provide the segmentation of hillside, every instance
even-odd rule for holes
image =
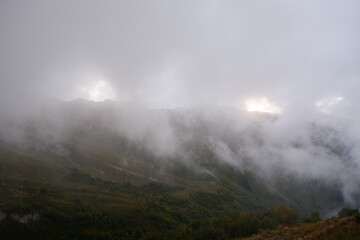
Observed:
[[[136,239],[156,233],[165,233],[179,228],[194,221],[212,218],[229,211],[267,211],[284,202],[298,209],[303,216],[316,210],[325,215],[346,205],[339,185],[333,185],[320,179],[302,178],[284,171],[281,165],[276,165],[269,176],[256,165],[255,159],[238,153],[236,149],[247,148],[249,139],[253,148],[261,147],[263,143],[261,126],[277,120],[273,116],[265,115],[232,117],[233,109],[222,110],[223,115],[215,114],[221,119],[213,122],[203,113],[181,111],[151,110],[110,102],[97,103],[78,100],[70,103],[58,103],[40,115],[21,123],[8,122],[4,124],[15,133],[0,141],[0,230],[5,239],[71,239],[75,238],[94,239],[110,236],[116,239]],[[232,131],[233,123],[248,117],[250,125],[240,131]],[[318,147],[329,148],[327,138],[319,137]],[[338,151],[346,151],[346,146],[338,143]],[[18,219],[28,219],[24,224]],[[154,127],[160,124],[163,130]]]
[[[270,230],[264,231],[256,235],[249,238],[245,238],[244,240],[290,240],[297,239],[332,240],[340,240],[338,239],[355,240],[360,239],[360,225],[356,222],[354,217],[346,217],[344,218],[334,218],[314,223],[291,225],[284,225],[280,226],[274,230]]]

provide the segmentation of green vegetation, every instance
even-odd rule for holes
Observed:
[[[338,214],[339,217],[355,217],[356,222],[359,223],[360,223],[360,214],[358,209],[354,209],[344,208],[340,210]]]
[[[297,210],[293,208],[291,208],[285,204],[280,204],[274,211],[274,216],[280,224],[295,224],[299,216],[299,214]]]
[[[79,191],[73,192],[71,188],[43,186],[37,191],[24,188],[22,190],[30,193],[24,198],[20,198],[2,206],[2,213],[6,215],[5,219],[0,220],[0,229],[3,239],[130,239],[164,239],[183,239],[187,240],[204,239],[230,239],[247,237],[265,230],[275,229],[280,224],[293,224],[298,222],[299,214],[297,210],[285,204],[281,204],[272,211],[265,210],[255,211],[237,211],[228,206],[237,205],[239,199],[228,191],[207,192],[199,191],[183,195],[184,189],[170,186],[166,184],[153,182],[140,186],[136,186],[128,182],[116,182],[81,173],[79,170],[71,169],[67,177],[72,183],[81,182]],[[339,212],[338,217],[358,217],[359,213],[357,209],[343,209]],[[304,217],[304,222],[320,222],[318,211]],[[39,215],[35,220],[31,218],[26,223],[22,223],[12,217],[14,214],[22,217]]]
[[[300,239],[323,240],[360,240],[360,225],[353,216],[350,217],[338,217],[312,223],[307,223],[291,225],[279,225],[276,229],[263,231],[250,237],[244,240],[287,240]]]
[[[304,223],[308,223],[317,222],[321,220],[320,215],[320,213],[316,211],[314,212],[313,212],[310,214],[304,217],[303,220]]]
[[[312,187],[308,192],[292,193],[298,189],[303,189],[303,183],[284,180],[280,192],[274,191],[267,182],[252,173],[238,170],[228,165],[217,162],[214,156],[204,151],[198,166],[193,168],[185,166],[178,162],[172,166],[162,168],[151,154],[123,140],[119,155],[109,151],[97,142],[110,144],[114,139],[97,141],[103,136],[95,136],[96,140],[91,137],[72,139],[68,147],[70,152],[70,156],[64,157],[44,151],[19,150],[0,143],[0,229],[1,239],[145,239],[227,239],[241,237],[246,237],[265,229],[274,229],[280,223],[292,224],[298,221],[300,216],[310,216],[309,222],[319,221],[311,213],[316,210],[321,211],[328,208],[341,206],[342,202],[336,190]],[[209,172],[197,170],[205,165]],[[131,159],[124,162],[118,159]],[[279,205],[285,201],[288,205]],[[132,154],[123,155],[125,151]],[[307,200],[312,195],[311,201]]]
[[[253,212],[231,211],[226,212],[217,217],[199,221],[195,221],[175,231],[157,237],[156,239],[184,239],[188,240],[205,239],[230,239],[242,237],[246,237],[259,232],[260,230],[269,229],[273,229],[281,223],[277,218],[277,209],[282,209],[284,208],[291,213],[293,209],[282,203],[275,211],[261,211]]]

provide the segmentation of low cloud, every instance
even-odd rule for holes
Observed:
[[[0,137],[2,141],[36,149],[40,151],[49,150],[63,156],[71,154],[65,145],[75,131],[108,131],[143,146],[162,161],[177,159],[190,164],[198,152],[207,149],[221,161],[243,170],[250,169],[263,177],[268,178],[279,171],[303,179],[317,179],[340,185],[346,200],[356,205],[359,201],[360,113],[358,109],[360,82],[360,32],[357,24],[360,20],[360,2],[355,0],[337,1],[244,1],[130,1],[51,1],[33,0],[29,1],[1,1],[0,6],[0,124]],[[119,100],[95,103],[106,99]]]

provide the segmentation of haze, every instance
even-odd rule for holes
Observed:
[[[359,77],[360,3],[356,1],[174,1],[29,1],[5,1],[1,1],[0,14],[0,59],[1,95],[4,100],[15,95],[17,100],[25,93],[48,95],[64,100],[83,98],[90,99],[88,91],[102,81],[108,82],[115,94],[108,96],[116,99],[137,101],[152,107],[173,107],[205,103],[214,104],[234,104],[249,98],[267,98],[279,104],[285,104],[290,108],[312,105],[321,98],[343,97],[350,102],[358,102]]]
[[[258,146],[251,137],[240,140],[233,146],[214,133],[206,135],[207,140],[221,159],[240,168],[244,167],[243,155],[253,158],[253,168],[265,175],[275,166],[283,166],[290,173],[303,177],[328,180],[331,184],[340,182],[344,195],[348,202],[358,205],[360,140],[360,114],[358,104],[360,100],[360,0],[336,0],[210,1],[32,1],[2,0],[0,4],[0,77],[0,131],[3,141],[22,143],[24,136],[16,130],[3,126],[10,116],[17,120],[36,115],[41,106],[55,99],[70,101],[80,98],[99,102],[109,99],[122,103],[129,103],[127,118],[113,128],[135,141],[142,141],[151,128],[151,149],[162,156],[177,155],[182,148],[178,145],[178,138],[169,117],[157,116],[143,109],[185,109],[203,114],[209,127],[220,126],[224,121],[218,117],[231,107],[231,116],[223,114],[236,122],[228,132],[243,133],[253,119],[252,112],[270,113],[273,122],[265,124],[259,133],[263,142]],[[324,137],[332,144],[332,139],[339,139],[349,152],[345,157],[319,149],[314,143],[308,131],[311,122],[336,129],[336,134]],[[60,118],[52,116],[56,126],[63,126]],[[242,110],[250,111],[246,116]],[[187,122],[189,129],[194,126]]]

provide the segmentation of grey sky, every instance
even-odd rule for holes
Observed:
[[[321,98],[342,96],[351,102],[356,102],[360,83],[360,2],[356,0],[334,1],[328,0],[220,1],[30,1],[2,0],[0,4],[0,94],[7,99],[14,95],[18,100],[24,93],[38,93],[67,100],[86,96],[88,88],[102,80],[109,84],[119,100],[128,99],[157,107],[171,107],[203,103],[216,104],[232,104],[250,97],[266,97],[277,103],[298,108],[305,107]]]
[[[0,0],[0,136],[3,140],[23,143],[26,136],[23,129],[9,128],[13,120],[5,121],[8,113],[30,113],[41,131],[44,119],[54,123],[57,140],[61,143],[63,139],[61,128],[78,115],[96,119],[97,111],[86,116],[87,109],[76,109],[69,121],[56,110],[56,103],[49,103],[51,111],[37,115],[37,103],[45,101],[40,96],[48,96],[68,100],[98,96],[97,85],[107,97],[131,101],[129,109],[112,119],[116,123],[110,131],[118,131],[133,140],[142,142],[151,129],[151,149],[160,154],[174,154],[183,150],[177,141],[179,137],[167,115],[132,106],[132,101],[154,108],[171,108],[195,105],[193,113],[187,117],[204,116],[209,127],[222,130],[230,134],[230,143],[213,133],[206,136],[220,159],[240,167],[244,156],[248,156],[260,172],[272,172],[272,168],[282,167],[292,174],[318,179],[330,179],[330,183],[339,182],[344,186],[342,190],[349,202],[357,199],[360,183],[359,173],[360,165],[360,112],[358,108],[360,85],[360,0],[298,0],[176,1],[146,0],[142,1],[78,0],[41,1],[29,0]],[[283,109],[283,114],[275,121],[264,124],[263,128],[254,130],[259,136],[246,132],[254,126],[252,115],[240,114],[232,108],[228,117],[226,107],[221,110],[218,105],[240,106],[249,99],[265,99]],[[339,156],[313,143],[314,129],[308,129],[314,123],[333,131],[323,136],[325,145],[340,142],[349,149],[351,165],[345,161],[346,156]],[[187,130],[197,138],[196,126],[188,125]],[[187,125],[186,116],[179,112],[179,116]],[[40,137],[46,143],[51,133]],[[255,143],[258,138],[262,139],[262,144]],[[84,126],[86,122],[79,121],[79,125]],[[213,110],[209,111],[208,106],[215,106]]]

